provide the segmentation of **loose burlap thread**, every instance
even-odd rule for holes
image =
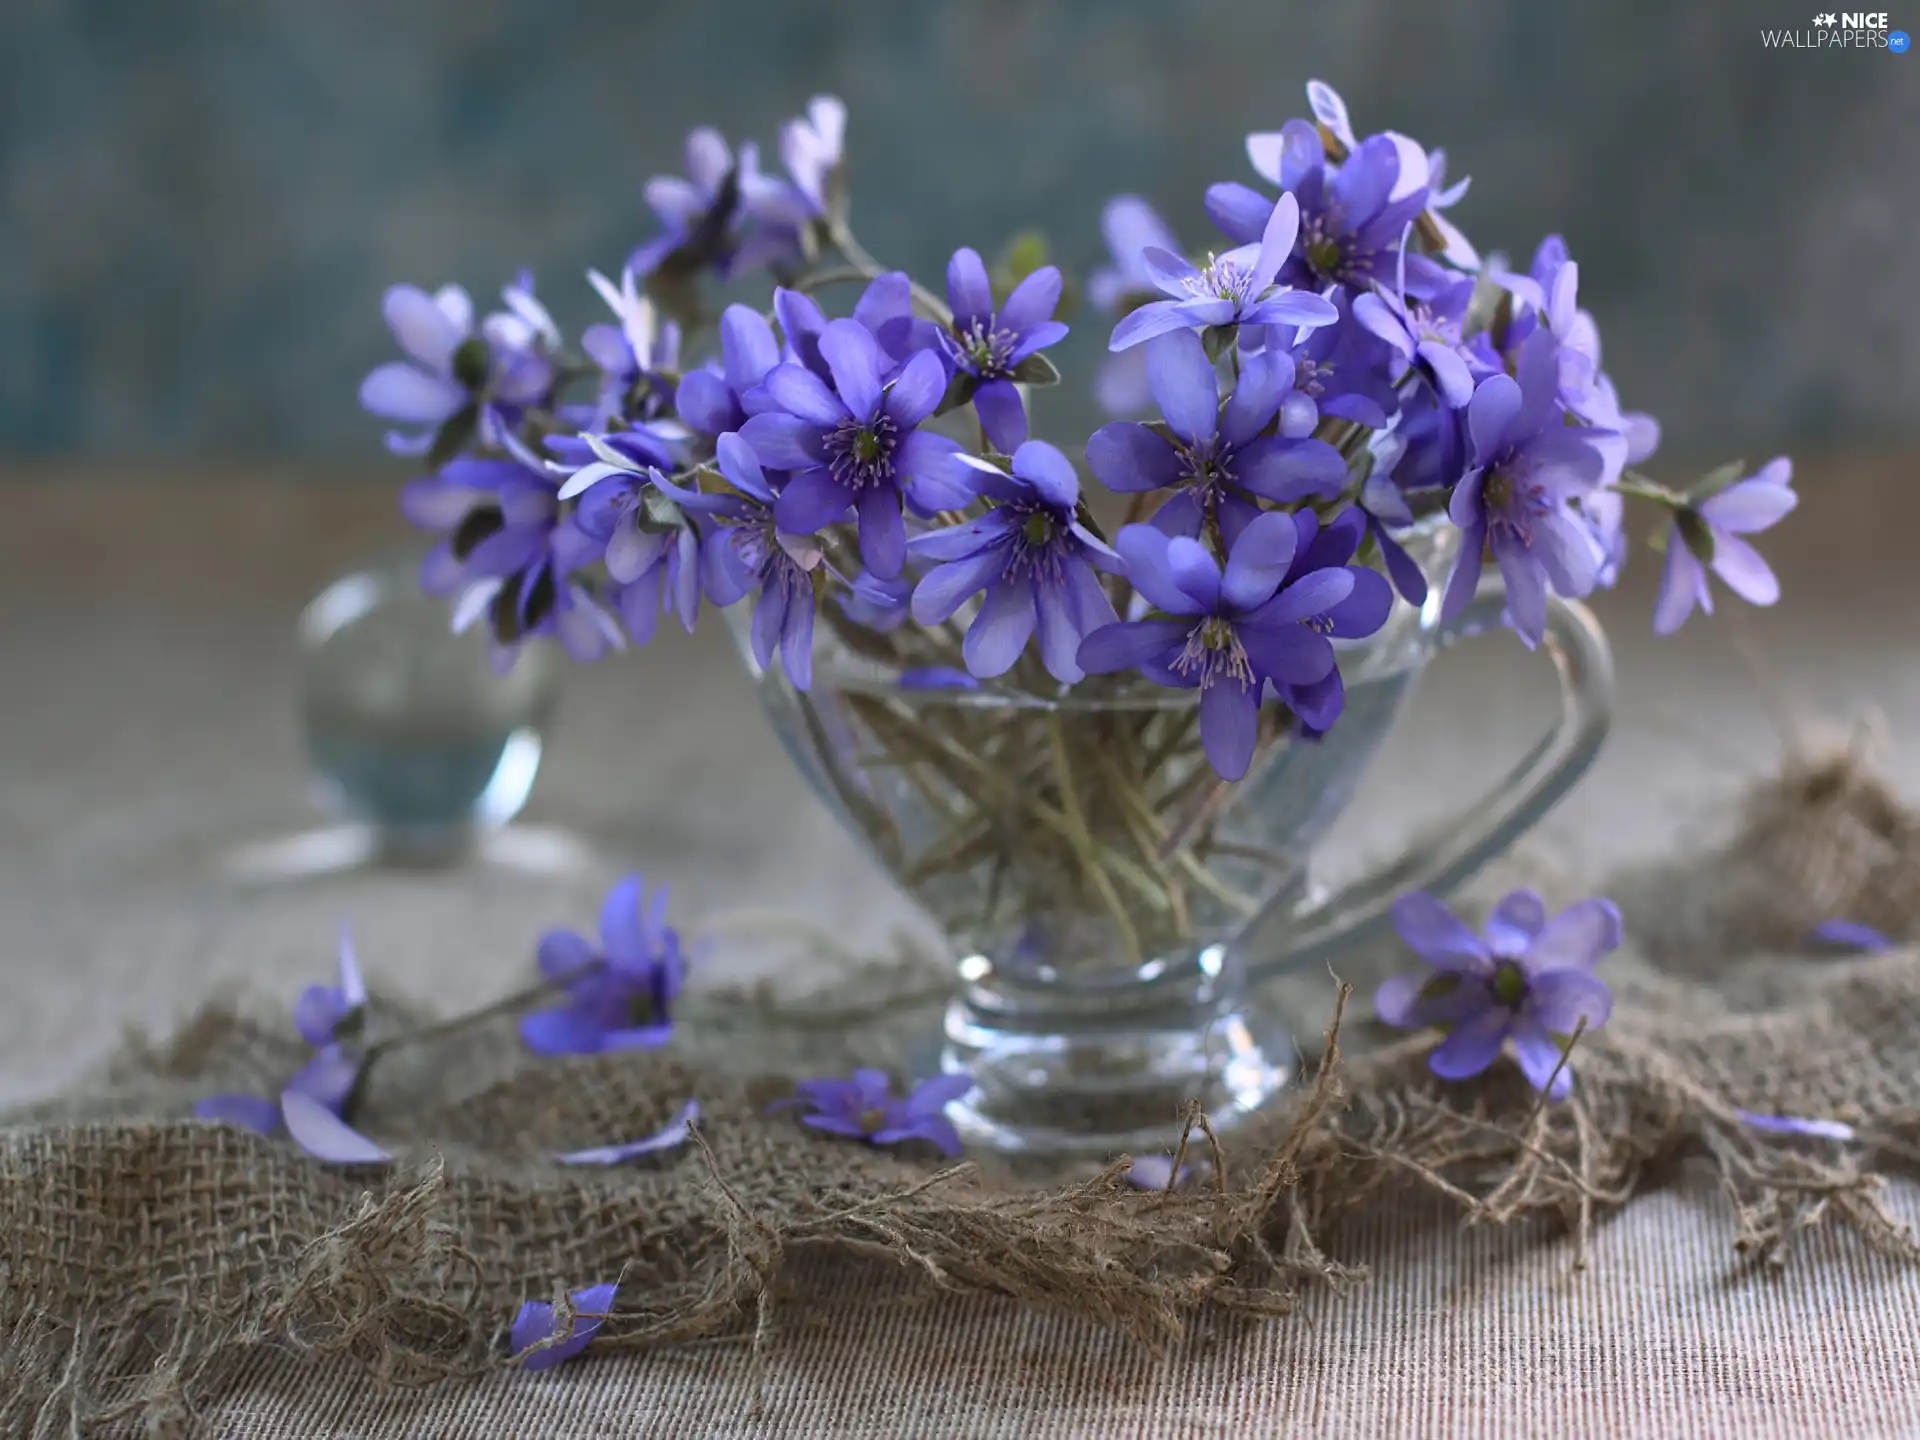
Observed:
[[[1337,1247],[1342,1215],[1419,1190],[1446,1196],[1472,1224],[1543,1219],[1571,1234],[1578,1264],[1596,1220],[1695,1155],[1716,1167],[1729,1199],[1729,1264],[1779,1266],[1808,1227],[1838,1222],[1884,1252],[1920,1261],[1920,1246],[1881,1201],[1881,1176],[1920,1158],[1920,892],[1920,822],[1850,755],[1794,763],[1748,796],[1726,842],[1612,879],[1629,944],[1605,964],[1621,998],[1609,1025],[1579,1040],[1573,1096],[1546,1106],[1505,1063],[1467,1085],[1436,1081],[1417,1038],[1344,1059],[1340,1043],[1369,1028],[1364,1001],[1335,1016],[1316,1067],[1288,1102],[1216,1139],[1200,1119],[1188,1140],[1205,1182],[1163,1195],[1132,1189],[1116,1166],[1089,1177],[1039,1177],[827,1140],[764,1108],[799,1075],[894,1062],[937,1004],[938,969],[907,958],[844,977],[831,1002],[761,991],[701,996],[666,1052],[535,1060],[502,1025],[400,1057],[371,1090],[363,1123],[399,1156],[388,1171],[326,1167],[282,1142],[181,1119],[200,1095],[271,1087],[303,1058],[282,1017],[210,1004],[162,1044],[134,1037],[103,1070],[67,1095],[9,1116],[0,1136],[0,1222],[5,1234],[0,1431],[13,1435],[92,1433],[120,1421],[183,1434],[237,1356],[269,1346],[351,1358],[376,1384],[421,1385],[507,1363],[507,1330],[520,1303],[618,1278],[621,1296],[595,1347],[641,1349],[735,1337],[754,1366],[778,1364],[778,1325],[818,1302],[793,1259],[820,1250],[899,1271],[925,1288],[986,1292],[1095,1319],[1152,1344],[1174,1340],[1199,1316],[1284,1316],[1306,1286],[1360,1281]],[[558,1167],[554,1152],[647,1134],[692,1096],[703,1106],[696,1141],[669,1155],[610,1171]],[[1809,927],[1837,915],[1877,927],[1902,943],[1884,955],[1835,959],[1807,953]],[[1849,1145],[1756,1130],[1739,1110],[1847,1121],[1858,1135]]]

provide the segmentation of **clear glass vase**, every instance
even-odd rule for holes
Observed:
[[[1258,1106],[1289,1080],[1295,1053],[1284,1023],[1266,1031],[1247,1002],[1259,981],[1330,956],[1380,927],[1392,897],[1408,887],[1448,891],[1513,841],[1579,777],[1597,750],[1609,717],[1612,672],[1604,637],[1584,608],[1555,602],[1545,653],[1560,671],[1563,703],[1558,723],[1523,763],[1433,845],[1328,898],[1312,887],[1312,849],[1349,802],[1423,668],[1451,639],[1498,625],[1504,602],[1492,580],[1464,616],[1438,623],[1438,586],[1424,610],[1400,604],[1376,637],[1341,645],[1346,711],[1327,736],[1309,741],[1289,732],[1285,711],[1269,707],[1253,765],[1239,782],[1221,782],[1200,747],[1197,696],[1132,677],[1092,677],[1056,699],[1013,685],[929,688],[898,643],[871,644],[852,626],[822,625],[808,693],[755,663],[740,606],[735,631],[777,732],[821,796],[951,942],[959,991],[945,1018],[941,1064],[976,1081],[951,1115],[970,1140],[1007,1151],[1140,1151],[1169,1143],[1193,1101],[1220,1127]],[[1432,525],[1414,534],[1409,548],[1434,580],[1445,578],[1455,532]]]

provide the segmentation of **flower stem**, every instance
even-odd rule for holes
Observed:
[[[847,262],[868,279],[874,279],[887,272],[886,268],[861,245],[844,222],[834,222],[828,229],[829,238]],[[942,299],[909,276],[908,280],[913,298],[931,318],[943,325],[952,325],[953,314]]]
[[[393,1035],[369,1045],[362,1054],[361,1076],[382,1056],[407,1045],[440,1039],[477,1027],[491,1020],[515,1013],[526,1006],[604,967],[605,960],[596,958],[553,977],[547,978],[473,1010]]]
[[[1629,470],[1624,472],[1613,487],[1622,494],[1648,500],[1670,508],[1679,508],[1685,504],[1684,498],[1669,487],[1638,472]]]

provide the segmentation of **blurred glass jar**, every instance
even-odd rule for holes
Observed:
[[[402,558],[341,577],[312,601],[301,617],[301,725],[318,803],[337,816],[368,825],[383,857],[415,863],[454,859],[490,830],[503,826],[522,809],[532,788],[557,692],[559,667],[546,642],[528,643],[509,672],[496,672],[484,624],[453,634],[449,601],[421,593],[416,559]]]

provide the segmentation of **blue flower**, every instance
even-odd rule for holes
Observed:
[[[1248,244],[1211,259],[1201,270],[1176,254],[1150,247],[1143,257],[1156,288],[1173,299],[1155,300],[1132,311],[1115,326],[1109,348],[1117,352],[1172,330],[1233,326],[1325,326],[1338,320],[1338,311],[1319,295],[1295,291],[1284,285],[1273,291],[1275,279],[1293,246],[1299,222],[1298,206],[1286,196],[1268,208],[1257,244]]]
[[[1184,330],[1159,336],[1147,346],[1148,379],[1171,436],[1146,423],[1114,422],[1102,427],[1087,442],[1087,460],[1095,475],[1115,493],[1173,490],[1152,521],[1169,534],[1197,536],[1211,519],[1217,521],[1229,545],[1260,512],[1259,501],[1282,503],[1337,496],[1346,479],[1346,464],[1331,444],[1309,438],[1316,419],[1313,403],[1293,390],[1293,362],[1284,354],[1261,354],[1248,359],[1222,411],[1215,368],[1197,334]],[[1279,415],[1279,434],[1266,433]]]
[[[932,352],[916,352],[889,382],[890,364],[873,333],[857,319],[836,319],[819,334],[818,349],[832,379],[831,386],[803,364],[785,363],[770,371],[764,385],[776,408],[750,417],[740,430],[765,468],[791,472],[774,507],[782,531],[809,536],[857,510],[859,544],[864,564],[882,579],[899,575],[905,560],[907,539],[902,504],[912,495],[933,509],[964,502],[966,491],[951,480],[958,443],[918,427],[939,405],[948,384],[943,364]]]
[[[782,128],[780,145],[782,162],[809,215],[825,219],[834,207],[836,186],[844,162],[847,113],[844,103],[830,94],[812,97],[805,116],[787,121]]]
[[[1258,735],[1258,710],[1265,681],[1280,687],[1304,687],[1323,681],[1335,667],[1328,614],[1354,591],[1354,575],[1346,566],[1290,576],[1301,536],[1293,515],[1265,513],[1247,525],[1229,551],[1225,569],[1200,542],[1183,536],[1170,537],[1150,525],[1131,525],[1121,531],[1116,544],[1133,587],[1159,615],[1107,626],[1091,634],[1080,648],[1079,663],[1090,674],[1134,669],[1161,685],[1200,690],[1200,731],[1208,758],[1223,779],[1240,779],[1250,766]]]
[[[1466,411],[1473,463],[1453,491],[1448,513],[1463,532],[1462,551],[1443,600],[1443,617],[1454,617],[1472,600],[1483,565],[1483,551],[1490,549],[1506,584],[1508,618],[1527,645],[1537,645],[1545,629],[1547,588],[1567,597],[1585,596],[1595,587],[1607,558],[1597,539],[1569,502],[1598,488],[1622,463],[1625,442],[1615,433],[1567,424],[1557,402],[1556,346],[1550,331],[1537,330],[1520,348],[1517,379],[1498,373],[1480,382]]]
[[[1025,437],[1026,415],[1013,379],[1023,362],[1067,336],[1068,326],[1052,318],[1061,296],[1062,282],[1058,268],[1043,265],[1022,279],[1003,305],[996,309],[985,264],[973,248],[961,248],[952,255],[947,270],[947,291],[953,318],[950,330],[940,337],[953,366],[976,381],[972,399],[987,438],[1001,454],[1011,454]]]
[[[1549,919],[1541,897],[1529,890],[1516,890],[1499,903],[1479,936],[1440,901],[1424,893],[1403,894],[1393,905],[1393,921],[1403,940],[1439,973],[1399,975],[1383,983],[1376,996],[1376,1012],[1383,1023],[1399,1028],[1443,1027],[1450,1033],[1429,1057],[1429,1069],[1444,1080],[1468,1079],[1489,1069],[1508,1042],[1528,1082],[1557,1101],[1570,1091],[1574,1077],[1563,1059],[1576,1029],[1602,1026],[1612,1010],[1612,992],[1591,972],[1601,958],[1621,943],[1620,911],[1606,899],[1581,900]]]
[[[751,642],[757,662],[770,669],[776,648],[789,681],[800,691],[809,690],[816,603],[812,570],[823,562],[819,548],[806,538],[782,534],[775,517],[777,495],[743,436],[731,432],[718,437],[717,464],[733,491],[716,495],[684,490],[658,474],[654,482],[685,508],[713,518],[702,550],[707,593],[714,604],[726,609],[757,587],[758,593],[751,624]]]
[[[746,305],[732,304],[723,312],[719,326],[721,351],[719,366],[694,370],[682,377],[674,401],[680,419],[695,432],[714,437],[740,428],[750,414],[770,404],[761,388],[766,376],[781,360],[780,347],[764,315]]]
[[[1317,574],[1344,569],[1353,584],[1347,596],[1329,605],[1313,626],[1332,640],[1360,640],[1378,632],[1392,612],[1394,589],[1376,570],[1351,563],[1369,524],[1364,512],[1351,507],[1323,526],[1311,509],[1293,514],[1297,537],[1294,556],[1281,590]],[[1337,667],[1311,682],[1273,681],[1275,691],[1299,721],[1304,732],[1315,737],[1331,729],[1344,709],[1344,683]]]
[[[668,263],[693,268],[712,265],[726,275],[748,267],[740,252],[743,193],[758,176],[758,151],[751,142],[742,145],[737,165],[725,138],[715,129],[702,126],[688,133],[684,150],[685,176],[654,176],[645,183],[644,196],[661,224],[661,233],[632,252],[627,265],[637,276],[648,277]]]
[[[1445,286],[1432,301],[1407,297],[1404,280],[1399,291],[1389,291],[1382,286],[1356,297],[1352,306],[1353,319],[1391,346],[1411,370],[1421,376],[1448,407],[1457,409],[1465,406],[1472,397],[1476,379],[1461,339],[1463,327],[1475,286],[1471,277],[1463,277]]]
[[[1791,487],[1792,463],[1785,457],[1776,457],[1755,473],[1676,511],[1667,539],[1667,561],[1655,610],[1654,631],[1662,636],[1676,631],[1696,607],[1711,615],[1712,599],[1707,577],[1709,570],[1746,602],[1763,607],[1777,602],[1781,590],[1776,575],[1745,536],[1769,529],[1797,506],[1798,497]]]
[[[671,1008],[685,981],[685,961],[678,932],[665,923],[666,891],[656,890],[651,905],[643,910],[644,881],[636,874],[619,881],[607,895],[599,919],[599,945],[569,929],[556,929],[541,937],[538,949],[539,968],[546,979],[564,988],[568,998],[564,1005],[523,1016],[520,1033],[529,1048],[543,1055],[589,1053],[664,1045],[672,1033]]]
[[[987,679],[1010,670],[1037,631],[1041,658],[1052,678],[1070,684],[1084,677],[1075,657],[1085,635],[1117,619],[1095,569],[1118,570],[1120,558],[1079,520],[1079,485],[1071,461],[1045,441],[1027,441],[1017,447],[1008,470],[966,456],[961,459],[979,474],[975,488],[993,505],[985,515],[968,523],[915,538],[910,549],[916,558],[936,562],[913,591],[912,612],[916,623],[933,627],[946,621],[963,603],[984,590],[986,596],[962,643],[968,672]]]
[[[590,325],[581,335],[582,348],[602,371],[602,384],[588,428],[600,432],[617,419],[652,421],[671,411],[675,390],[666,377],[678,367],[680,330],[672,320],[660,326],[651,303],[640,291],[631,268],[624,271],[618,288],[596,269],[588,272],[589,281],[611,309],[618,323]]]
[[[891,1145],[913,1140],[927,1141],[950,1157],[962,1154],[962,1143],[951,1121],[944,1115],[944,1107],[968,1094],[974,1084],[966,1074],[947,1074],[920,1082],[905,1099],[892,1098],[890,1078],[881,1070],[857,1068],[850,1079],[828,1078],[800,1080],[795,1098],[775,1102],[769,1110],[802,1105],[810,1111],[801,1117],[802,1124],[824,1132],[859,1139],[873,1145]]]
[[[700,591],[700,539],[688,522],[664,512],[663,452],[645,432],[633,431],[589,442],[599,459],[576,472],[559,491],[561,499],[580,498],[573,522],[599,552],[614,587],[613,601],[634,644],[645,645],[652,639],[659,615],[670,606],[690,634],[695,627]]]

